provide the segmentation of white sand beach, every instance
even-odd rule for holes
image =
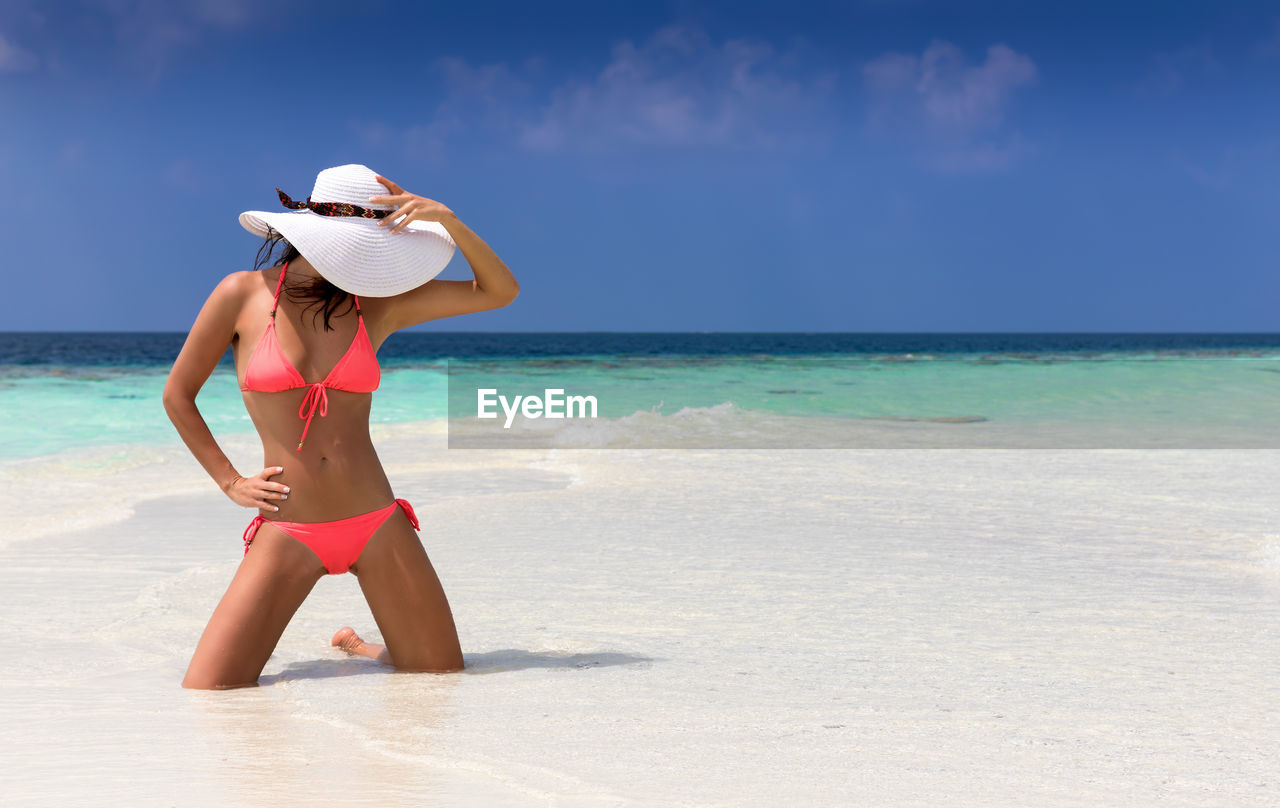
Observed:
[[[441,424],[378,426],[374,435],[397,494],[415,505],[424,543],[450,598],[468,669],[452,675],[399,673],[328,646],[340,625],[381,640],[352,575],[323,577],[286,631],[257,688],[194,692],[179,685],[200,632],[242,558],[241,532],[254,513],[228,501],[183,450],[127,448],[5,464],[0,481],[8,528],[0,545],[0,714],[0,804],[21,805],[900,806],[1235,806],[1280,804],[1280,660],[1275,651],[1280,620],[1280,451],[791,450],[727,451],[625,450],[447,451]],[[260,450],[249,441],[223,443],[241,470],[260,466]]]

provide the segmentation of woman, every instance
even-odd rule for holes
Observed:
[[[277,243],[286,249],[278,262],[262,270],[262,249],[255,270],[230,273],[217,285],[202,308],[171,371],[164,390],[164,407],[187,447],[234,503],[259,510],[246,532],[244,557],[197,645],[181,686],[216,690],[257,684],[257,679],[289,621],[322,574],[354,573],[387,645],[366,644],[347,626],[338,631],[331,644],[406,671],[455,672],[464,666],[449,603],[416,531],[418,523],[408,502],[395,498],[367,431],[372,394],[381,379],[375,352],[390,334],[421,322],[506,306],[520,289],[505,263],[444,204],[409,192],[361,165],[322,170],[309,200],[296,203],[280,191],[281,201],[294,212],[241,214],[241,225],[267,237],[266,258]],[[194,400],[230,344],[244,401],[263,443],[264,469],[242,477],[217,445]],[[433,280],[457,246],[474,272],[474,281]]]

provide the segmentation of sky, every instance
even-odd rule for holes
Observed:
[[[402,3],[109,0],[0,0],[0,187],[10,196],[0,221],[0,265],[8,298],[0,323],[6,331],[186,331],[212,288],[229,272],[252,269],[260,240],[237,225],[241,210],[281,210],[274,187],[304,199],[323,168],[360,162],[415,193],[444,203],[495,250],[521,282],[521,295],[510,307],[418,326],[423,331],[750,331],[937,332],[1183,331],[1276,332],[1280,302],[1280,5],[1230,2],[945,2],[870,0],[834,2]],[[469,279],[467,258],[459,251],[441,277]]]

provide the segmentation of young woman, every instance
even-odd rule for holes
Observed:
[[[284,255],[263,270],[263,249],[254,270],[227,274],[206,300],[168,377],[163,396],[165,409],[190,451],[234,503],[259,510],[244,534],[244,557],[200,639],[181,686],[190,688],[221,689],[254,685],[290,619],[323,574],[355,573],[386,646],[365,643],[347,626],[338,631],[331,644],[406,671],[453,672],[464,668],[457,632],[446,596],[417,534],[418,522],[408,502],[395,496],[370,439],[368,427],[372,393],[381,378],[375,352],[390,334],[421,322],[506,306],[520,289],[504,262],[444,204],[412,193],[361,165],[322,170],[306,203],[279,196],[290,212],[245,212],[240,224],[265,237],[266,259],[280,245]],[[230,344],[243,399],[263,443],[264,468],[247,476],[239,474],[215,441],[194,400]],[[474,272],[474,281],[433,280],[457,247]]]

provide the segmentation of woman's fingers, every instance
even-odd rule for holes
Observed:
[[[369,197],[368,202],[378,204],[400,204],[414,198],[412,194],[404,193],[397,193],[399,194],[386,195]]]
[[[260,489],[254,493],[255,500],[259,506],[267,510],[279,511],[279,507],[271,500],[282,496],[268,490],[264,489]]]
[[[410,222],[415,221],[420,205],[414,205],[411,202],[412,210],[407,212],[403,219],[391,229],[391,233],[398,233],[407,227]]]
[[[394,210],[388,212],[383,218],[378,221],[379,226],[388,226],[394,224],[396,219],[405,215],[410,209],[414,207],[417,201],[414,197],[407,195],[398,199],[396,203],[399,206]],[[392,199],[390,196],[386,199]]]
[[[268,478],[283,472],[283,467],[273,466],[262,469],[255,477],[251,498],[257,507],[267,510],[278,511],[280,508],[270,500],[282,500],[288,498],[289,489],[287,485],[269,480]]]
[[[404,229],[414,218],[414,216],[419,207],[416,201],[411,201],[401,207],[392,214],[382,220],[379,224],[384,224],[398,218],[400,220],[394,223],[391,229],[391,233],[397,233]]]
[[[405,193],[402,187],[385,177],[374,174],[377,181],[390,189],[395,194]]]

